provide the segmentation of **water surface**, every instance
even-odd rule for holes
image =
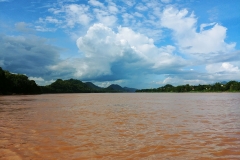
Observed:
[[[21,96],[4,96],[0,97],[0,159],[12,159],[16,160],[27,159],[113,159],[179,159],[240,159],[240,93],[179,93],[136,93],[132,94],[128,93],[105,94],[56,94]]]

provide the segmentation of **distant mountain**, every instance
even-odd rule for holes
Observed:
[[[98,86],[97,86],[91,82],[85,82],[86,85],[90,88],[98,90],[102,89],[104,88],[102,88]]]
[[[223,81],[219,83],[226,85],[225,84],[229,83],[227,81]]]
[[[58,79],[56,81],[49,85],[45,86],[41,86],[41,89],[42,93],[95,93],[114,92],[135,92],[136,89],[124,87],[123,89],[120,85],[114,84],[111,85],[106,88],[102,88],[98,86],[97,86],[91,82],[87,82],[85,83],[79,80],[73,79],[66,80]]]
[[[125,90],[129,92],[134,92],[138,89],[132,88],[124,87]]]
[[[54,82],[49,85],[43,86],[38,86],[33,80],[29,80],[27,76],[18,74],[11,74],[10,72],[2,70],[1,66],[0,69],[0,95],[3,94],[30,94],[51,93],[102,93],[109,92],[107,93],[116,92],[134,92],[137,90],[133,88],[124,87],[124,88],[119,85],[115,84],[113,84],[105,88],[102,88],[96,85],[91,82],[87,82],[85,83],[79,80],[75,79],[70,79],[66,80],[58,79]]]
[[[112,84],[105,89],[115,91],[121,92],[125,92],[126,90],[119,85],[115,84]]]
[[[56,81],[49,85],[45,86],[41,86],[41,89],[43,93],[84,93],[95,92],[95,90],[91,88],[86,84],[79,80],[73,79],[66,80],[58,79]]]
[[[122,87],[121,86],[116,84],[113,84],[109,86],[105,89],[108,90],[119,92],[135,92],[137,89],[134,88]]]

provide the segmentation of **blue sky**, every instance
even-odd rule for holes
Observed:
[[[104,1],[90,0],[0,0],[0,66],[4,69],[16,73],[25,74],[40,85],[49,84],[59,78],[64,79],[72,78],[92,82],[103,87],[113,84],[139,88],[153,88],[169,84],[177,85],[184,84],[206,84],[224,81],[235,80],[240,81],[240,14],[239,10],[240,0],[234,0],[229,1],[221,0],[134,0],[108,0]]]

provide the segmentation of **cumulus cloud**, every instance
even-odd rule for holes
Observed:
[[[111,28],[99,23],[90,27],[85,35],[79,38],[76,42],[81,54],[81,58],[73,58],[62,60],[60,59],[59,48],[49,45],[45,39],[38,37],[8,36],[1,36],[0,51],[1,56],[0,61],[4,69],[6,69],[16,73],[23,73],[29,76],[39,84],[42,85],[50,83],[52,79],[63,78],[61,79],[76,78],[83,80],[98,81],[104,81],[121,82],[125,85],[126,79],[146,76],[150,74],[155,74],[172,70],[176,70],[185,65],[185,61],[174,54],[175,47],[169,45],[161,47],[160,48],[154,45],[154,40],[127,27],[119,27],[115,33]]]
[[[170,29],[173,30],[174,38],[176,41],[178,46],[183,53],[193,54],[196,53],[204,54],[217,53],[230,52],[234,51],[235,43],[231,43],[229,44],[225,42],[227,28],[224,27],[219,24],[212,23],[208,24],[202,24],[201,27],[200,32],[196,32],[197,28],[196,24],[197,20],[193,12],[189,14],[187,9],[179,10],[175,8],[171,7],[167,7],[163,12],[161,19],[161,24],[162,26]],[[207,26],[213,26],[209,29],[203,30]]]
[[[173,52],[175,50],[173,46],[166,46],[161,48],[155,47],[153,39],[149,38],[142,34],[135,32],[129,28],[125,27],[119,27],[117,33],[113,32],[112,29],[107,27],[102,24],[96,24],[89,28],[89,29],[85,36],[81,37],[77,40],[77,45],[87,59],[97,59],[103,62],[101,66],[107,66],[110,68],[104,68],[106,74],[114,75],[113,71],[120,72],[119,70],[123,70],[127,73],[136,69],[132,67],[140,68],[144,70],[160,70],[165,67],[172,67],[182,65],[184,64],[184,60],[174,55]],[[96,67],[96,73],[102,72],[104,71],[99,71],[99,67]],[[86,66],[90,66],[87,63]]]
[[[166,77],[157,84],[187,84],[207,83],[215,79],[222,80],[227,78],[238,79],[240,54],[235,49],[236,44],[232,43],[226,42],[227,32],[227,28],[215,22],[198,24],[196,15],[187,9],[178,9],[162,3],[170,3],[172,0],[150,1],[143,1],[129,0],[121,2],[109,0],[105,1],[95,0],[91,0],[83,3],[76,0],[61,0],[51,5],[45,17],[40,17],[35,24],[35,30],[43,32],[53,32],[60,28],[67,34],[71,35],[76,42],[80,55],[75,54],[74,56],[79,58],[60,59],[60,50],[56,47],[48,44],[46,40],[38,37],[4,36],[0,36],[0,64],[4,69],[8,69],[17,73],[24,73],[31,76],[37,83],[46,84],[53,79],[62,78],[62,79],[75,78],[97,82],[102,86],[112,83],[130,84],[135,85],[135,81],[144,84],[138,80],[143,79],[146,81],[152,81],[156,76]],[[14,24],[16,30],[27,33],[32,23],[19,22]],[[130,78],[133,82],[128,81]],[[59,39],[56,35],[55,39]]]
[[[228,62],[224,62],[222,63],[218,63],[206,65],[206,70],[208,74],[206,77],[203,78],[208,79],[216,82],[217,81],[222,81],[239,80],[240,78],[240,71],[239,66],[233,64]],[[238,62],[237,64],[239,64]]]
[[[207,72],[212,73],[224,73],[222,72],[229,73],[238,73],[240,74],[240,68],[239,70],[238,66],[234,66],[234,65],[228,62],[222,62],[224,63],[211,64],[207,65],[206,68]],[[239,76],[240,79],[240,75]]]
[[[164,74],[165,79],[156,81],[157,82],[153,82],[153,85],[156,84],[159,86],[163,86],[167,84],[178,85],[183,85],[188,84],[192,85],[205,84],[212,84],[218,82],[234,80],[239,80],[240,78],[240,70],[237,61],[236,63],[225,62],[221,63],[217,63],[206,65],[205,68],[207,72],[203,71],[204,70],[191,69],[185,70],[187,69],[180,69],[182,70],[176,73]]]
[[[110,80],[121,80],[129,78],[138,75],[148,74],[152,74],[166,71],[166,67],[168,68],[167,70],[177,70],[181,67],[185,65],[185,61],[180,57],[173,54],[176,49],[172,46],[166,46],[159,48],[154,45],[153,39],[149,38],[142,34],[135,32],[129,28],[125,27],[119,27],[117,32],[115,32],[110,28],[102,24],[95,24],[89,28],[86,34],[78,39],[76,43],[79,49],[83,56],[83,58],[71,59],[66,60],[54,65],[50,66],[49,69],[53,71],[64,70],[64,68],[68,70],[74,70],[73,75],[75,78],[79,78],[83,80],[97,80],[101,81]]]

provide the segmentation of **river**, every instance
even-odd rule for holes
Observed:
[[[203,159],[240,159],[240,93],[111,93],[92,93],[90,94],[50,94],[38,95],[0,96],[0,159],[7,160],[35,159],[39,160],[70,159],[82,160],[83,159],[124,159],[164,159],[168,160]]]

